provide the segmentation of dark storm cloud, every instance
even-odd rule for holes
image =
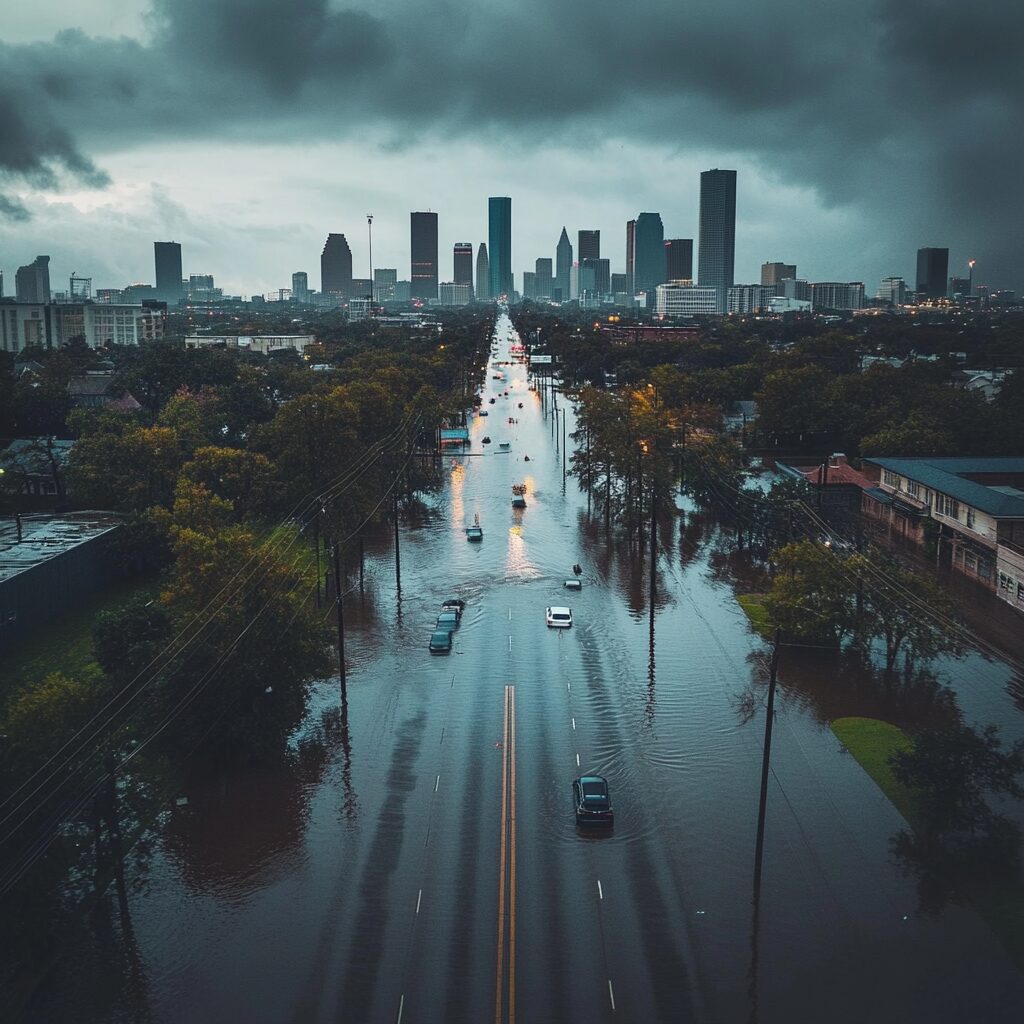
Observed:
[[[969,5],[940,0],[784,1],[761,5],[744,0],[639,0],[631,4],[601,0],[582,5],[546,0],[475,4],[389,0],[348,9],[322,0],[153,0],[148,41],[91,38],[79,31],[62,32],[50,43],[0,47],[0,100],[7,117],[0,139],[0,171],[42,184],[67,176],[94,183],[100,175],[87,155],[161,138],[304,138],[364,131],[368,125],[399,140],[503,135],[512,149],[609,137],[746,156],[784,183],[812,188],[825,204],[848,205],[911,250],[920,244],[951,244],[1019,274],[1024,250],[1018,186],[1024,153],[1019,121],[1024,85],[1017,45],[1024,28],[1024,6],[1012,0],[979,0]]]

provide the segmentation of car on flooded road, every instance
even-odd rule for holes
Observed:
[[[572,614],[570,609],[566,607],[548,607],[546,610],[546,623],[549,628],[570,628],[572,625]]]
[[[573,790],[575,810],[575,818],[577,826],[614,827],[614,814],[611,804],[607,781],[602,776],[580,776],[573,783]]]
[[[431,653],[450,653],[453,645],[453,635],[451,630],[446,628],[438,628],[433,631],[429,643],[428,648]]]

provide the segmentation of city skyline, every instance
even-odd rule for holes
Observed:
[[[356,267],[364,267],[365,213],[374,212],[374,255],[389,266],[403,266],[409,211],[431,209],[440,215],[440,251],[463,239],[485,240],[485,197],[511,194],[517,206],[512,242],[517,274],[549,252],[552,227],[600,229],[617,273],[622,224],[639,209],[661,211],[667,237],[697,237],[697,174],[712,166],[736,168],[743,183],[737,209],[736,281],[755,281],[763,261],[797,262],[811,279],[878,281],[893,274],[912,280],[919,247],[949,247],[951,275],[976,258],[975,284],[1022,289],[1024,238],[1016,228],[1022,141],[1014,123],[1024,82],[1007,44],[1024,12],[993,0],[964,11],[928,0],[927,18],[899,4],[872,12],[826,0],[827,35],[779,11],[726,0],[700,15],[643,1],[628,14],[612,7],[594,12],[591,43],[568,30],[565,11],[531,0],[512,11],[484,4],[458,33],[450,33],[435,7],[394,0],[372,8],[340,10],[326,0],[262,1],[240,33],[237,0],[85,0],[71,8],[52,0],[6,13],[0,98],[13,115],[0,142],[0,265],[8,276],[41,252],[51,253],[55,283],[78,271],[110,285],[150,279],[151,242],[172,237],[182,243],[186,273],[213,273],[229,293],[259,293],[287,286],[292,271],[309,271],[328,231],[344,232],[353,244]],[[516,57],[536,51],[553,73],[542,84]],[[657,18],[657,38],[641,29]]]

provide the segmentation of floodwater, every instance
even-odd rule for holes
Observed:
[[[458,1022],[735,1021],[1017,1021],[1024,983],[974,909],[953,906],[934,918],[918,913],[915,881],[892,864],[888,842],[904,822],[827,728],[832,717],[866,713],[904,724],[946,720],[958,711],[971,723],[1000,722],[1008,739],[1024,733],[1011,670],[976,654],[935,665],[940,687],[925,679],[910,691],[884,687],[816,649],[787,649],[781,663],[768,802],[762,891],[755,918],[752,884],[764,722],[766,651],[732,596],[743,567],[713,524],[695,516],[662,525],[653,642],[649,626],[647,557],[609,544],[570,477],[563,488],[562,446],[550,397],[529,389],[525,366],[488,367],[483,418],[473,418],[468,455],[444,459],[444,487],[401,533],[401,593],[396,588],[392,551],[383,540],[369,553],[365,596],[346,600],[349,711],[340,714],[337,679],[317,686],[307,721],[282,763],[192,786],[171,813],[126,921],[75,943],[29,1011],[32,1021]],[[610,834],[586,834],[575,828],[570,783],[584,771],[607,777],[617,818]],[[425,649],[440,602],[451,595],[467,601],[452,655],[432,657]],[[546,629],[545,607],[571,606],[572,629]],[[502,315],[493,359],[504,362],[514,334]],[[510,508],[513,483],[526,484],[527,509]],[[479,514],[484,542],[467,544],[464,530]],[[580,592],[563,589],[575,562],[583,567]],[[574,410],[558,397],[570,434]]]

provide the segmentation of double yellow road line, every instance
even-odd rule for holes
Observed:
[[[501,828],[501,844],[499,864],[499,899],[495,1007],[495,1024],[514,1024],[515,1016],[516,892],[516,772],[515,749],[515,686],[505,685],[504,703]],[[507,991],[507,1018],[504,1015]]]

